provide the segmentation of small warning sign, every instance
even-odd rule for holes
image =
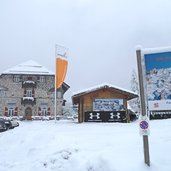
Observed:
[[[148,129],[149,124],[146,120],[142,120],[140,123],[140,128],[146,130],[144,129]]]
[[[139,124],[140,134],[141,135],[149,135],[150,131],[149,130],[149,119],[146,117],[142,117],[140,120]]]

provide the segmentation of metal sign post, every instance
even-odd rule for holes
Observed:
[[[147,117],[146,103],[145,92],[144,88],[143,73],[142,63],[141,54],[141,50],[137,50],[136,52],[137,56],[138,74],[139,78],[140,96],[141,108],[141,113],[142,117]],[[143,141],[144,155],[144,159],[145,165],[146,163],[149,167],[150,165],[150,161],[149,150],[148,135],[143,135]],[[148,127],[147,123],[142,121],[140,125],[141,127],[146,129],[147,125]]]

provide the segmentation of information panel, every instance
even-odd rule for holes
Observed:
[[[112,99],[106,98],[96,98],[93,103],[93,110],[96,111],[119,111],[123,110],[123,99],[114,99],[110,98]]]
[[[170,110],[171,108],[171,51],[166,51],[168,52],[163,52],[144,54],[145,65],[146,73],[147,95],[148,95],[148,107],[150,111],[161,111]]]

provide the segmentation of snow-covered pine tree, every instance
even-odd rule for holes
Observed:
[[[132,91],[137,94],[139,95],[139,86],[137,74],[135,70],[133,69],[131,77],[131,91]],[[129,101],[129,104],[131,108],[134,112],[139,113],[140,111],[140,101],[139,97],[134,99],[133,99]]]

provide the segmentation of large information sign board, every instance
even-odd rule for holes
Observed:
[[[144,52],[145,72],[145,76],[147,89],[148,107],[149,111],[167,111],[171,110],[171,63],[171,51],[167,51],[163,52],[164,51],[161,51],[157,52]]]

